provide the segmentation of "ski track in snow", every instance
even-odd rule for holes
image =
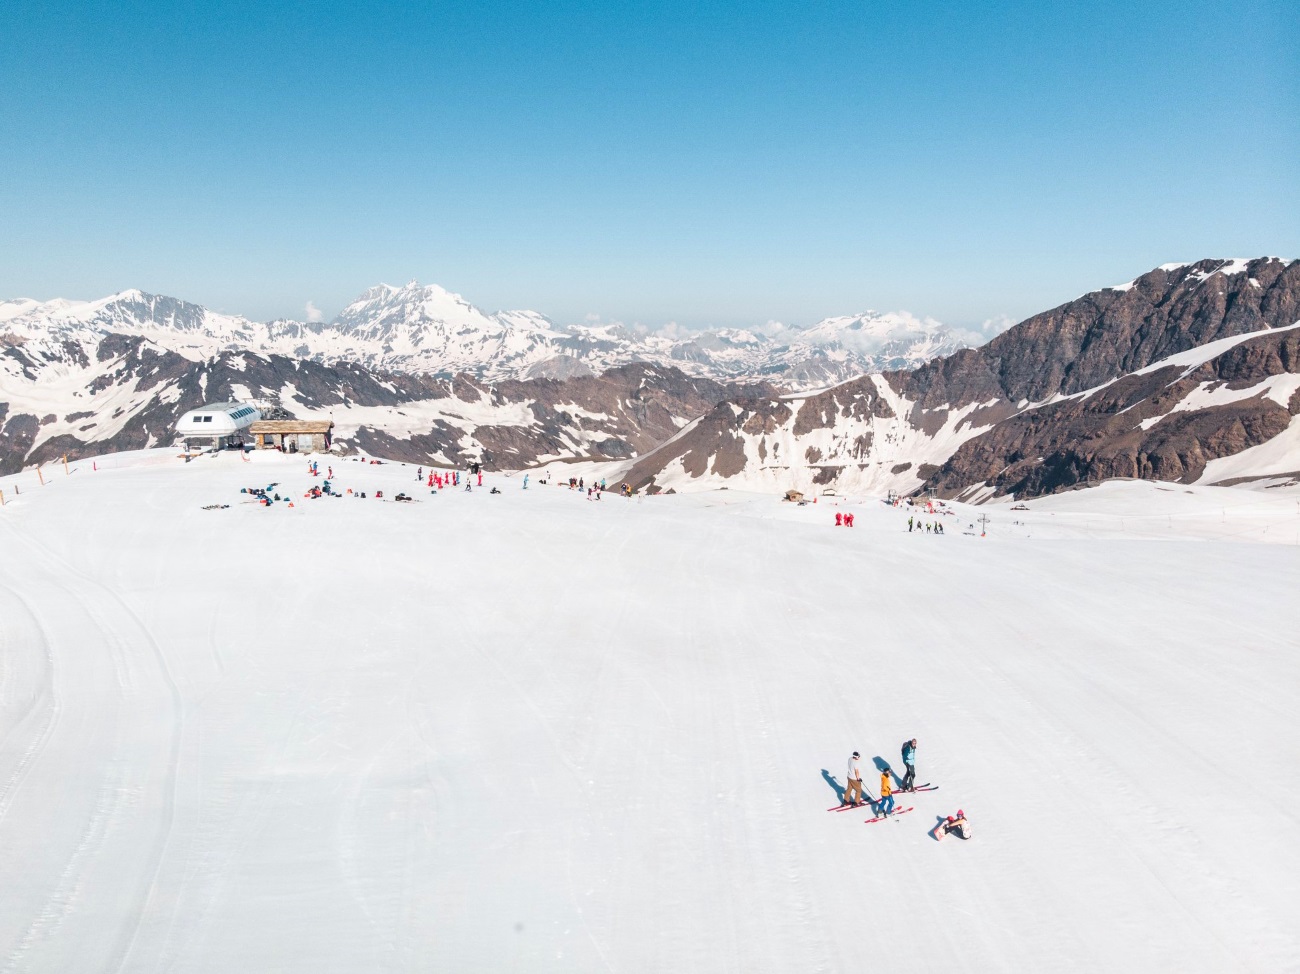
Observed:
[[[45,748],[57,724],[62,706],[58,693],[49,636],[29,603],[16,593],[0,589],[0,597],[12,600],[5,606],[4,617],[8,622],[0,636],[7,637],[0,660],[0,671],[3,675],[0,691],[5,693],[3,710],[5,734],[0,744],[0,769],[4,769],[4,783],[0,790],[0,827],[25,779]],[[24,744],[20,731],[28,725],[39,721],[39,727]],[[28,704],[19,711],[12,698],[27,689]],[[15,623],[17,611],[22,612],[29,624],[26,632]],[[34,659],[42,673],[39,678],[24,672]],[[25,677],[33,681],[33,685],[25,686]],[[24,651],[40,648],[38,652],[28,652],[26,660]]]
[[[457,971],[852,971],[872,956],[899,971],[1135,970],[1264,971],[1296,969],[1300,899],[1300,747],[1291,730],[1300,701],[1300,646],[1289,610],[1300,565],[1294,492],[1118,485],[1046,499],[1015,515],[992,506],[991,536],[907,534],[905,513],[861,497],[799,507],[736,492],[589,502],[583,493],[491,473],[503,493],[418,490],[418,504],[326,499],[261,509],[237,488],[276,481],[293,497],[310,483],[302,461],[264,454],[180,463],[166,450],[85,461],[40,489],[28,474],[0,480],[9,501],[0,516],[0,838],[0,972]],[[869,808],[829,815],[849,751],[862,750],[867,791],[876,794],[876,760],[900,769],[899,742],[919,737],[918,775],[941,789],[906,797],[916,812],[868,827]],[[410,490],[414,468],[335,460],[340,488]],[[930,830],[960,806],[970,814],[976,837],[935,842]],[[840,509],[858,516],[853,530],[829,527]]]
[[[162,652],[128,606],[110,590],[18,534],[14,537],[25,550],[20,561],[30,570],[36,565],[48,590],[56,590],[61,622],[81,621],[80,633],[95,633],[106,641],[121,708],[127,701],[145,697],[150,677],[165,684],[173,715],[171,734],[153,735],[143,719],[136,728],[127,725],[139,715],[128,715],[115,727],[114,756],[110,758],[79,837],[44,905],[20,936],[5,970],[20,970],[25,953],[52,941],[66,921],[76,914],[92,871],[104,870],[110,859],[99,851],[111,833],[144,827],[149,832],[131,851],[129,863],[120,863],[117,881],[134,897],[128,915],[134,919],[118,931],[118,945],[100,959],[101,970],[119,970],[124,966],[153,893],[154,882],[170,835],[182,718],[179,695]],[[160,767],[128,762],[121,752],[131,744],[160,751],[165,740],[167,756]],[[125,821],[147,795],[158,801],[157,822],[149,829],[149,814],[138,812],[134,822]],[[68,952],[63,963],[71,965],[73,956],[84,960],[85,947],[66,937],[58,946]],[[34,757],[44,756],[49,738],[55,736],[57,721],[52,719]],[[70,575],[77,579],[75,589],[59,580]],[[83,640],[79,647],[82,653],[95,650]],[[54,647],[70,639],[65,636],[54,639]],[[141,735],[130,742],[125,740],[130,732]],[[51,639],[43,634],[42,641],[49,647]]]

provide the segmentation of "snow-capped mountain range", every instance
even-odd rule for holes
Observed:
[[[171,443],[176,416],[207,401],[247,400],[303,418],[333,420],[339,448],[420,463],[460,464],[476,458],[499,470],[553,463],[609,464],[608,474],[650,491],[742,487],[761,490],[936,491],[973,500],[1032,496],[1117,477],[1277,486],[1300,476],[1300,262],[1258,257],[1161,266],[1122,286],[1103,288],[1025,320],[980,348],[964,348],[920,365],[794,390],[782,379],[795,374],[809,386],[818,371],[862,361],[863,349],[884,355],[892,340],[931,351],[945,340],[940,326],[899,315],[831,319],[791,336],[730,331],[692,337],[640,336],[610,324],[566,331],[523,311],[488,316],[441,289],[375,287],[332,323],[256,322],[133,291],[98,302],[10,302],[0,307],[0,473],[45,461]],[[425,358],[467,366],[452,378],[417,365]],[[635,353],[641,362],[589,371]],[[720,381],[699,373],[706,369],[743,379]]]
[[[641,333],[621,325],[558,325],[538,312],[522,310],[488,313],[442,287],[411,282],[401,288],[383,284],[368,289],[329,323],[280,319],[265,323],[214,311],[179,299],[130,290],[93,301],[15,299],[0,303],[0,331],[22,340],[85,341],[111,334],[138,336],[192,360],[201,361],[221,353],[250,351],[330,364],[349,362],[376,369],[450,376],[462,372],[487,381],[591,375],[635,362],[675,366],[690,375],[733,381],[770,381],[794,390],[823,386],[874,371],[911,368],[970,344],[963,337],[934,321],[903,313],[871,313],[829,318],[805,329],[774,325],[763,332],[727,329],[680,337]]]

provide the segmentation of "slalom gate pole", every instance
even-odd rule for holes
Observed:
[[[65,453],[62,458],[65,469],[65,476],[71,474],[68,466],[67,456]]]
[[[45,482],[43,478],[43,474],[41,468],[39,464],[37,470],[41,485],[44,486]]]

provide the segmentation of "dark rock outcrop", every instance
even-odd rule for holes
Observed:
[[[1070,395],[1143,368],[1170,355],[1221,339],[1294,323],[1300,319],[1300,262],[1263,258],[1241,264],[1214,259],[1149,271],[1124,288],[1096,291],[1019,323],[981,348],[962,351],[909,372],[890,374],[891,385],[926,409],[944,405],[952,407],[995,399],[1042,401],[1057,394]]]
[[[778,403],[745,398],[721,403],[691,428],[638,462],[628,476],[636,486],[662,489],[685,474],[723,482],[722,468],[752,475],[756,466],[785,487],[852,483],[870,489],[934,489],[946,496],[968,494],[976,487],[1033,496],[1112,476],[1196,480],[1210,461],[1264,443],[1287,428],[1300,397],[1284,380],[1262,386],[1271,377],[1300,374],[1300,331],[1266,332],[1300,322],[1300,262],[1264,258],[1247,261],[1210,260],[1158,268],[1125,285],[1094,292],[1021,322],[979,349],[965,349],[912,370],[865,377],[779,405],[794,421],[778,415]],[[1203,364],[1148,367],[1206,345]],[[1266,333],[1224,349],[1211,344],[1259,332]],[[1260,385],[1254,395],[1230,395]]]
[[[946,496],[956,495],[974,484],[992,484],[999,494],[1039,495],[1079,483],[1117,477],[1186,481],[1198,479],[1210,460],[1235,454],[1269,440],[1286,429],[1298,407],[1293,396],[1285,406],[1262,393],[1196,409],[1176,409],[1195,390],[1244,390],[1283,373],[1300,373],[1300,329],[1249,339],[1187,373],[1175,366],[1123,377],[1090,396],[1068,399],[1017,414],[965,443],[925,482]]]

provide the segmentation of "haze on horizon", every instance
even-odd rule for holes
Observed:
[[[415,279],[444,286],[485,309],[532,308],[561,323],[601,319],[689,328],[799,323],[870,309],[911,311],[963,329],[1019,318],[1173,260],[1300,253],[1300,11],[1280,1],[1070,7],[1008,2],[975,10],[960,4],[617,4],[346,4],[18,2],[0,9],[8,56],[0,65],[0,296],[95,298],[133,286],[256,318],[332,316],[367,286]]]

